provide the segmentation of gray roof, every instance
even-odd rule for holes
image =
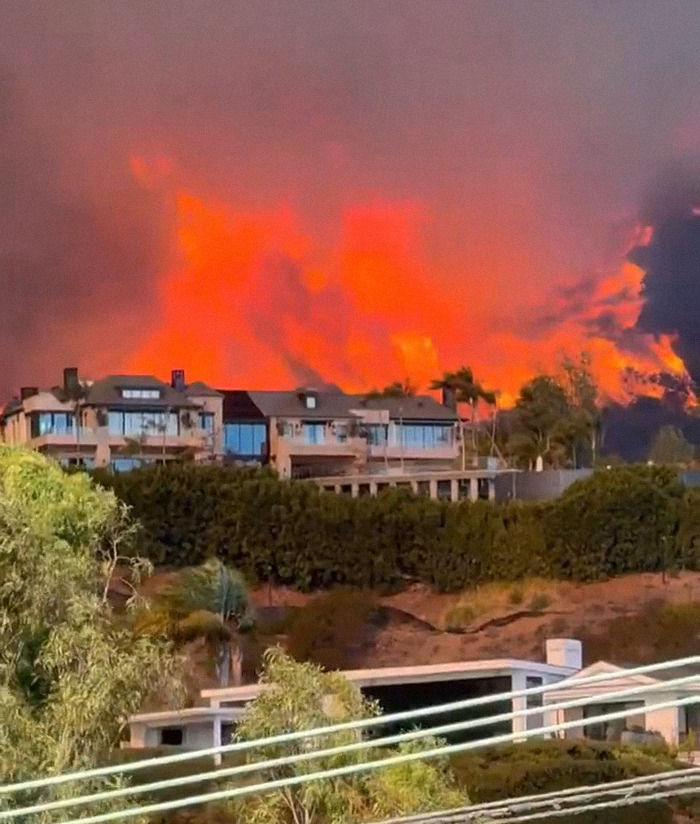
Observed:
[[[303,399],[302,390],[282,391],[271,390],[257,391],[249,391],[248,395],[264,416],[269,418],[302,417],[310,419],[346,418],[352,417],[350,410],[353,406],[352,397],[340,391],[317,391],[309,389],[304,391],[313,392],[317,395],[317,404],[315,409],[308,409]]]
[[[388,410],[392,419],[443,421],[448,422],[457,422],[457,416],[454,411],[440,403],[432,397],[427,395],[418,395],[399,398],[393,397],[387,397],[367,399],[361,395],[354,395],[355,408],[365,408],[373,410]]]
[[[189,397],[222,397],[221,393],[212,388],[204,382],[196,381],[185,386],[185,394]]]
[[[368,399],[363,395],[350,395],[338,390],[318,390],[309,389],[289,391],[249,391],[248,395],[265,417],[286,418],[303,417],[309,419],[350,418],[354,416],[352,410],[388,410],[392,419],[441,421],[452,422],[457,420],[455,413],[429,396],[418,396],[402,398],[384,398]],[[317,394],[317,403],[315,409],[307,409],[303,399],[304,392]]]
[[[105,406],[123,408],[163,409],[168,408],[197,408],[197,405],[192,402],[183,391],[175,390],[168,384],[152,376],[144,375],[110,375],[91,384],[87,392],[86,405],[93,406]],[[122,398],[121,389],[158,389],[162,395],[158,399]]]

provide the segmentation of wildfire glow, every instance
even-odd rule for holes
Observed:
[[[583,306],[568,312],[565,298],[552,298],[546,309],[566,317],[537,334],[527,334],[490,319],[483,309],[490,275],[482,271],[451,280],[460,285],[444,289],[445,274],[434,270],[423,248],[421,229],[424,216],[420,202],[375,202],[348,205],[335,216],[339,231],[333,245],[317,243],[295,209],[284,205],[268,210],[239,210],[227,203],[210,202],[189,191],[176,192],[178,266],[161,280],[159,293],[160,315],[154,327],[122,368],[165,375],[171,367],[184,367],[190,376],[222,387],[279,388],[321,381],[335,383],[349,391],[362,391],[406,378],[423,388],[444,370],[469,363],[486,386],[501,389],[501,405],[511,405],[519,388],[537,369],[553,369],[563,352],[590,351],[601,389],[616,400],[625,397],[624,372],[684,374],[683,364],[673,352],[670,338],[655,339],[635,333],[633,342],[597,331],[594,321],[604,311],[616,330],[632,329],[640,310],[642,272],[630,263],[597,280]],[[136,158],[131,161],[132,174],[149,189],[169,175],[174,165],[163,158],[152,164]],[[648,230],[639,230],[633,242],[649,242]]]

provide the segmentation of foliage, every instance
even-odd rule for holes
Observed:
[[[607,744],[591,742],[558,740],[533,741],[487,748],[475,753],[466,753],[455,756],[450,760],[458,782],[468,792],[474,803],[494,801],[513,797],[552,792],[586,784],[592,785],[648,775],[671,769],[676,766],[666,749],[650,750],[612,747]],[[632,824],[641,820],[650,824],[672,824],[673,816],[670,805],[650,803],[620,810],[557,817],[557,821],[573,824],[605,824],[622,822]]]
[[[684,488],[670,469],[652,467],[622,468],[598,473],[569,487],[555,503],[547,520],[548,544],[553,551],[559,573],[564,577],[583,580],[633,572],[654,571],[683,565],[683,553],[675,540]]]
[[[660,464],[686,464],[694,458],[694,446],[686,440],[683,434],[677,427],[667,425],[661,427],[654,437],[649,454],[650,461]]]
[[[471,417],[472,445],[473,452],[477,452],[477,438],[476,431],[478,402],[482,401],[494,407],[497,399],[497,393],[487,389],[476,379],[472,369],[463,365],[459,370],[445,372],[442,376],[431,383],[431,389],[452,392],[455,404],[464,403],[469,404]],[[463,468],[466,453],[464,447],[464,432],[462,428],[462,452]]]
[[[0,447],[0,767],[4,781],[17,781],[40,775],[94,766],[117,742],[129,715],[137,711],[151,691],[167,690],[163,697],[175,700],[174,663],[167,644],[134,635],[128,628],[114,621],[107,598],[106,574],[113,570],[114,562],[126,549],[120,529],[128,527],[124,506],[114,495],[96,487],[85,474],[68,474],[36,453]],[[56,797],[52,790],[24,795],[23,802]],[[59,787],[54,793],[89,791],[83,786],[74,789]]]
[[[183,570],[158,591],[150,603],[145,603],[135,619],[135,627],[139,634],[170,638],[177,644],[185,643],[201,637],[205,640],[215,658],[217,675],[221,686],[226,688],[232,678],[235,685],[241,682],[241,658],[237,634],[252,629],[254,622],[252,606],[243,577],[234,569],[227,567],[218,559],[212,558],[200,566]]]
[[[417,388],[407,377],[404,382],[396,381],[386,386],[381,390],[373,389],[365,397],[369,400],[385,398],[403,398],[416,396]]]
[[[696,654],[700,635],[700,604],[696,601],[685,603],[668,603],[655,600],[633,615],[617,616],[606,623],[605,632],[600,633],[585,626],[577,629],[576,635],[582,642],[588,664],[600,660],[624,661],[632,660],[641,664],[680,658]]]
[[[445,762],[414,762],[370,772],[361,772],[328,780],[308,782],[253,796],[233,805],[238,819],[253,824],[280,824],[287,822],[310,824],[330,822],[341,824],[387,816],[425,812],[467,802],[465,796],[454,788],[452,777]],[[295,662],[278,648],[271,648],[266,654],[262,680],[268,686],[248,707],[238,729],[238,736],[245,741],[296,730],[312,729],[334,723],[371,718],[379,713],[379,705],[364,698],[357,687],[335,672],[324,672],[316,665]],[[275,780],[358,764],[384,756],[391,751],[373,749],[369,740],[366,748],[307,761],[300,760],[265,771],[264,780]],[[252,760],[272,759],[349,745],[362,741],[362,733],[350,730],[310,739],[303,739],[283,745],[269,746],[255,752]],[[429,739],[422,747],[435,746],[435,741]],[[417,751],[415,744],[399,751]]]
[[[408,581],[419,581],[439,591],[459,591],[484,583],[538,577],[586,580],[634,572],[697,568],[700,557],[700,519],[697,492],[684,492],[671,470],[661,467],[624,467],[602,470],[570,487],[558,500],[545,504],[435,501],[400,489],[358,498],[322,492],[312,483],[282,481],[265,471],[182,464],[100,476],[131,507],[142,524],[140,551],[154,562],[176,567],[199,564],[212,556],[239,570],[250,581],[272,580],[304,591],[341,586],[381,590],[398,590]]]
[[[295,660],[312,662],[330,670],[346,668],[347,660],[347,647],[353,644],[361,644],[369,622],[376,613],[378,601],[376,595],[370,591],[363,591],[340,588],[318,596],[295,614],[288,629],[286,649]]]

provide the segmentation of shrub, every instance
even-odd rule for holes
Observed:
[[[351,498],[321,491],[314,483],[281,481],[270,471],[182,463],[138,470],[120,475],[96,473],[101,483],[108,485],[130,506],[143,525],[140,552],[156,563],[177,567],[197,564],[215,555],[256,583],[269,580],[305,591],[339,586],[392,591],[415,579],[443,592],[456,592],[485,583],[540,577],[586,580],[634,572],[684,568],[697,569],[700,562],[700,493],[685,492],[669,469],[650,467],[623,467],[599,472],[569,488],[558,500],[545,504],[435,501],[396,488],[376,497]]]
[[[551,599],[546,594],[538,593],[532,597],[529,607],[532,612],[541,613],[551,604]]]
[[[494,801],[521,796],[552,792],[586,784],[593,785],[651,774],[672,768],[674,764],[668,752],[648,752],[643,749],[615,749],[608,745],[585,741],[549,740],[531,741],[524,743],[486,748],[477,752],[453,756],[451,763],[458,782],[474,803]],[[673,812],[669,804],[636,804],[629,810],[592,812],[574,816],[560,816],[555,820],[571,824],[605,824],[643,821],[647,824],[672,824]]]

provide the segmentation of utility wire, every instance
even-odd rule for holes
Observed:
[[[674,668],[700,665],[700,655],[676,660],[641,666],[616,673],[606,673],[582,678],[568,679],[529,689],[512,691],[439,705],[325,726],[310,730],[301,730],[251,741],[240,741],[225,745],[146,759],[126,764],[116,764],[75,772],[43,777],[0,786],[0,795],[118,774],[122,775],[156,765],[161,766],[210,756],[243,751],[354,730],[359,730],[469,709],[498,702],[541,695],[552,691],[620,680],[629,676],[642,675]],[[545,712],[549,708],[542,708],[540,712]]]
[[[364,739],[340,746],[294,754],[265,761],[246,764],[135,786],[129,786],[82,796],[63,798],[34,805],[0,812],[0,821],[70,807],[114,800],[118,798],[167,789],[210,780],[217,780],[323,758],[431,737],[487,726],[506,721],[543,714],[544,707],[535,707],[469,720],[456,722],[432,728],[419,729],[376,739]],[[549,713],[602,702],[613,702],[617,699],[640,695],[658,689],[656,684],[649,684],[618,691],[599,693],[597,695],[549,705],[546,709]],[[665,689],[674,689],[700,682],[700,675],[694,675],[665,682]],[[488,742],[492,739],[482,739],[472,744],[479,745]],[[531,732],[538,733],[538,727]],[[521,732],[512,735],[522,736]]]

